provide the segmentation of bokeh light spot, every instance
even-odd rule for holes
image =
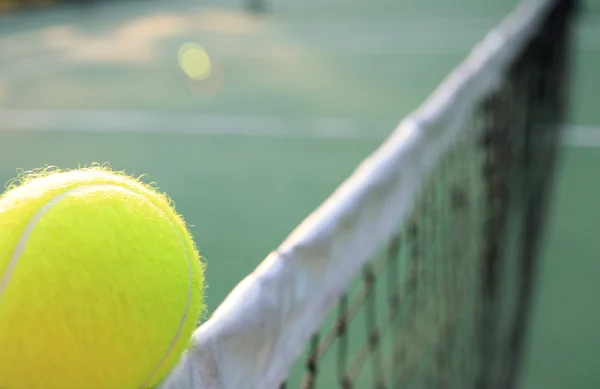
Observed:
[[[193,80],[199,81],[207,79],[210,75],[212,71],[212,67],[210,57],[204,48],[197,44],[188,42],[181,46],[178,53],[178,61],[181,68],[187,76]]]

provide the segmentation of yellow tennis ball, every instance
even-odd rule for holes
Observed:
[[[10,189],[0,197],[0,389],[143,389],[156,386],[175,365],[186,346],[203,310],[203,268],[193,241],[182,219],[175,211],[166,197],[135,179],[99,167],[43,174],[26,178],[21,185]]]

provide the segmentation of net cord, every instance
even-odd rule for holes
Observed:
[[[190,349],[183,355],[179,364],[162,385],[160,389],[276,389],[286,378],[292,365],[313,333],[317,330],[344,290],[376,251],[390,239],[401,223],[409,217],[425,181],[444,153],[449,150],[467,127],[464,121],[479,103],[500,86],[508,69],[540,26],[555,0],[525,0],[475,47],[463,63],[453,70],[421,107],[402,121],[390,137],[369,157],[361,163],[354,173],[273,252],[250,274],[237,285],[208,321],[193,333]]]

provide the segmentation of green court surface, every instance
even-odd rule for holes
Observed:
[[[50,165],[72,167],[102,161],[155,182],[172,197],[190,225],[208,265],[208,306],[213,311],[240,279],[250,271],[378,145],[402,117],[418,106],[479,39],[514,5],[515,1],[351,0],[273,0],[271,15],[260,17],[240,12],[235,3],[174,1],[139,1],[101,4],[95,9],[64,9],[0,17],[0,181],[8,181],[18,170]],[[600,241],[594,237],[600,217],[600,208],[594,205],[600,194],[597,168],[600,164],[600,112],[596,104],[600,82],[600,18],[583,17],[577,36],[571,125],[578,131],[564,151],[535,309],[523,389],[599,388],[600,308],[593,300],[600,277]],[[205,47],[212,59],[212,76],[204,82],[189,82],[177,64],[178,47],[192,41]]]

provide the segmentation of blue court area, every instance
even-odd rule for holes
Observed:
[[[103,2],[88,8],[65,7],[37,12],[0,16],[0,182],[15,176],[18,168],[27,170],[49,164],[67,168],[103,161],[137,175],[144,174],[170,194],[190,224],[208,265],[208,306],[213,311],[234,285],[249,272],[386,137],[402,117],[418,106],[475,44],[517,1],[441,0],[274,0],[267,3],[271,13],[257,16],[243,11],[238,1],[151,1]],[[600,388],[597,364],[600,345],[600,307],[594,300],[600,278],[600,241],[595,237],[600,217],[600,183],[596,167],[600,166],[600,111],[597,106],[600,83],[600,18],[591,12],[583,15],[577,35],[570,134],[564,152],[535,307],[523,389]],[[203,47],[210,59],[210,75],[205,80],[191,81],[179,67],[179,48],[189,41]]]

